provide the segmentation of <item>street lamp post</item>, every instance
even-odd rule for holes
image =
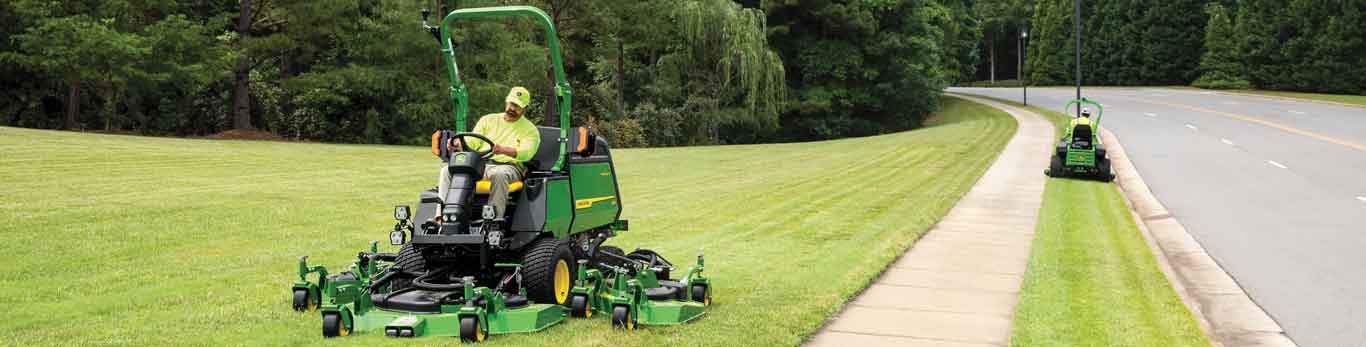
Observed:
[[[1023,66],[1023,58],[1025,53],[1024,48],[1024,42],[1027,38],[1028,32],[1027,27],[1023,31],[1022,29],[1017,46],[1017,74],[1019,75],[1017,79],[1021,85],[1023,94],[1022,99],[1024,105],[1028,107],[1027,98],[1027,84],[1025,81]]]

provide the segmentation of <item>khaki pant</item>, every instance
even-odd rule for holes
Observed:
[[[520,171],[516,166],[508,164],[486,164],[484,177],[491,181],[488,203],[495,207],[497,219],[503,219],[509,196],[509,185],[513,182],[520,181],[522,176]],[[438,191],[440,198],[445,199],[449,191],[451,178],[449,170],[446,166],[442,166],[440,170]]]

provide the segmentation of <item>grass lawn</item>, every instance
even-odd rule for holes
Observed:
[[[1228,90],[1228,92],[1235,93],[1251,94],[1273,96],[1333,102],[1357,105],[1366,106],[1366,95],[1327,94],[1279,91],[1259,90]]]
[[[323,341],[318,315],[291,312],[288,293],[300,255],[311,255],[310,262],[341,268],[371,241],[386,239],[394,204],[413,204],[419,192],[435,184],[439,162],[421,147],[222,141],[84,134],[0,127],[0,236],[9,256],[0,265],[0,305],[8,309],[0,325],[0,340],[13,345],[452,345],[453,339],[396,340],[374,335]],[[606,318],[571,320],[537,334],[494,336],[489,345],[661,346],[666,345],[794,345],[810,334],[850,296],[863,287],[945,213],[981,175],[1017,128],[1012,118],[994,109],[946,97],[944,110],[923,129],[880,136],[813,143],[618,150],[616,154],[625,214],[633,229],[610,242],[624,247],[649,246],[683,264],[699,251],[705,251],[716,294],[710,313],[691,324],[615,332]]]
[[[1016,310],[1011,343],[1020,346],[1208,346],[1210,342],[1157,266],[1156,260],[1131,215],[1124,197],[1117,186],[1104,182],[1051,178],[1047,182],[1028,267],[1022,286],[1020,300]],[[1029,110],[1045,116],[1061,130],[1067,124],[1068,116],[1058,111],[1029,106]],[[1047,160],[1048,150],[1040,149],[1040,160]],[[1016,106],[1022,104],[1000,99],[993,99]]]

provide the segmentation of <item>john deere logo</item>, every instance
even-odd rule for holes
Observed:
[[[457,154],[454,159],[455,163],[460,164],[465,164],[467,161],[466,155],[462,154]]]

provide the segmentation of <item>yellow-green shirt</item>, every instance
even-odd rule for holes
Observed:
[[[540,135],[537,127],[524,116],[513,122],[504,121],[504,113],[493,113],[482,116],[473,128],[473,132],[481,134],[487,137],[497,145],[514,147],[517,151],[517,157],[512,157],[498,153],[491,158],[493,162],[516,165],[520,170],[526,170],[522,163],[531,159],[539,147],[540,141]],[[485,142],[472,138],[466,138],[472,150],[482,150]]]

